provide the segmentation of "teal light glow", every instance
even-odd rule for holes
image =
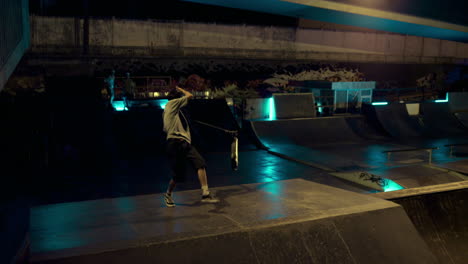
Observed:
[[[269,99],[269,120],[276,120],[276,111],[275,107],[274,98],[272,97],[270,98]]]
[[[125,106],[123,101],[113,101],[112,104],[113,108],[117,111],[123,111],[128,110]]]
[[[446,93],[446,99],[435,100],[434,102],[439,103],[445,103],[449,101],[448,98],[448,93]]]
[[[165,107],[169,100],[167,99],[160,99],[158,103],[160,104],[158,105],[162,108],[160,109],[165,109]]]
[[[379,167],[383,166],[387,162],[387,158],[386,155],[382,155],[382,152],[386,150],[390,150],[385,145],[377,144],[371,144],[365,148],[364,156],[365,160],[366,163],[373,167]]]
[[[286,211],[284,207],[284,203],[280,200],[284,196],[283,185],[281,182],[275,182],[265,181],[264,184],[260,184],[258,188],[267,193],[269,193],[268,200],[270,201],[268,210],[263,216],[263,218],[268,220],[277,219],[281,218],[286,217]]]
[[[40,227],[40,230],[54,230],[54,233],[45,234],[45,238],[50,238],[37,241],[36,249],[48,251],[54,251],[72,248],[84,247],[90,241],[78,232],[69,232],[72,230],[79,230],[85,225],[93,224],[93,220],[89,219],[84,219],[83,212],[88,212],[91,210],[96,210],[96,202],[92,201],[81,203],[68,203],[52,204],[42,207],[38,207],[31,209],[35,212],[31,216],[30,220],[36,227]],[[55,234],[70,234],[68,235],[57,235]]]
[[[270,177],[263,177],[259,180],[261,180],[261,182],[266,182],[264,183],[271,182],[275,181],[276,180]]]
[[[386,179],[386,183],[383,187],[384,192],[388,192],[393,191],[404,189],[405,188],[395,182],[389,179]]]
[[[323,113],[323,108],[321,103],[319,102],[317,103],[318,111],[319,113]]]
[[[279,197],[284,193],[282,187],[283,185],[279,182],[266,181],[264,185],[260,186],[262,190],[272,194]],[[269,183],[270,182],[272,183]]]
[[[372,105],[388,105],[388,102],[373,102]]]
[[[114,204],[116,208],[118,208],[119,211],[123,213],[128,213],[132,212],[136,210],[136,206],[134,201],[132,198],[126,197],[121,197],[123,198],[118,198],[114,200]]]

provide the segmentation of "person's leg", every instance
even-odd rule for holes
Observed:
[[[170,195],[169,193],[165,193],[164,196],[164,200],[167,207],[175,207],[175,203],[172,197],[172,192]]]
[[[169,184],[166,192],[168,195],[172,195],[172,193],[176,186],[176,183],[172,178],[169,182]]]
[[[207,180],[206,170],[203,166],[203,168],[199,168],[197,171],[198,177],[201,187],[202,191],[202,195],[209,195],[208,183]]]
[[[197,171],[199,181],[201,186],[202,192],[202,202],[207,202],[214,203],[219,202],[219,200],[213,197],[209,190],[206,169],[206,164],[204,159],[192,145],[188,145],[187,157],[191,162],[194,167]]]
[[[169,182],[167,190],[164,195],[164,199],[167,207],[174,207],[175,205],[174,201],[172,197],[172,194],[176,186],[176,183],[182,181],[185,173],[185,166],[183,149],[179,142],[173,140],[169,140],[167,144],[167,150],[168,156],[171,172],[172,177]]]

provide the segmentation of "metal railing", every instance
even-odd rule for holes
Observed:
[[[450,156],[453,156],[453,149],[454,147],[463,146],[468,146],[468,143],[456,143],[454,144],[448,144],[443,146],[445,147],[449,147],[450,149]]]
[[[429,163],[432,163],[432,151],[438,149],[438,147],[434,147],[430,148],[416,148],[402,149],[392,150],[382,151],[382,153],[386,153],[387,155],[387,161],[389,161],[392,153],[403,152],[420,151],[425,151],[429,152]]]

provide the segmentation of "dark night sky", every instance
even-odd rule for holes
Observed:
[[[204,5],[175,0],[103,0],[88,0],[89,4],[89,15],[95,17],[110,17],[136,19],[183,20],[191,22],[214,22],[226,24],[245,24],[264,25],[287,26],[295,26],[297,23],[297,19],[289,17],[254,12],[237,9],[228,8]],[[84,15],[84,0],[34,0],[30,0],[30,12],[34,14],[54,16],[80,16]],[[41,9],[41,1],[43,8]]]

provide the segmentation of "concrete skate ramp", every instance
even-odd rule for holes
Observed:
[[[432,138],[455,137],[460,137],[467,136],[468,132],[457,118],[450,112],[449,105],[445,103],[421,103],[420,108],[421,114],[416,116],[410,116],[407,111],[405,104],[396,103],[384,106],[374,106],[375,113],[380,123],[389,134],[396,138]]]
[[[468,112],[457,112],[453,114],[455,115],[455,116],[465,128],[466,129],[468,129]]]
[[[342,117],[299,119],[268,121],[253,121],[252,126],[258,138],[271,152],[280,153],[301,162],[306,162],[312,166],[322,168],[324,165],[326,170],[331,171],[361,170],[378,167],[386,162],[386,157],[381,151],[393,149],[404,148],[404,146],[392,143],[382,134],[368,123],[363,116],[354,116],[350,117]]]
[[[355,162],[347,160],[339,159],[332,153],[325,153],[322,148],[329,148],[333,145],[340,144],[349,146],[357,142],[361,142],[364,140],[357,136],[348,125],[344,118],[340,117],[334,118],[318,118],[298,119],[267,121],[252,121],[252,127],[259,141],[273,154],[279,154],[289,159],[300,162],[304,162],[309,165],[328,171],[336,171],[335,167],[354,167],[358,166]]]
[[[367,140],[390,141],[390,136],[384,129],[380,127],[378,123],[372,120],[365,116],[358,117],[351,117],[345,118],[347,124],[352,130],[355,134]]]
[[[253,126],[257,135],[263,143],[270,147],[276,143],[290,143],[299,145],[318,146],[334,143],[351,143],[363,141],[363,139],[356,135],[343,117],[331,117],[329,118],[313,118],[295,119],[268,121],[254,121]]]
[[[34,207],[31,212],[31,263],[228,263],[412,263],[438,263],[436,259],[416,230],[401,206],[384,200],[298,179],[274,182],[220,187],[215,190],[221,201],[218,205],[198,203],[199,191],[177,192],[175,197],[177,205],[174,209],[164,207],[160,194],[109,199]]]
[[[452,112],[450,111],[449,104],[445,103],[431,103],[427,102],[422,104],[421,104],[423,119],[424,130],[426,135],[433,137],[468,136],[468,131]]]
[[[417,116],[409,116],[407,112],[405,104],[391,104],[384,106],[375,106],[374,109],[378,120],[385,130],[392,136],[396,138],[406,138],[417,137],[421,136],[422,132],[422,128],[420,120]]]
[[[403,190],[386,193],[373,194],[373,196],[390,200],[403,206],[407,214],[418,231],[440,263],[453,264],[462,264],[467,263],[468,255],[468,181]],[[419,261],[416,263],[425,263]]]

